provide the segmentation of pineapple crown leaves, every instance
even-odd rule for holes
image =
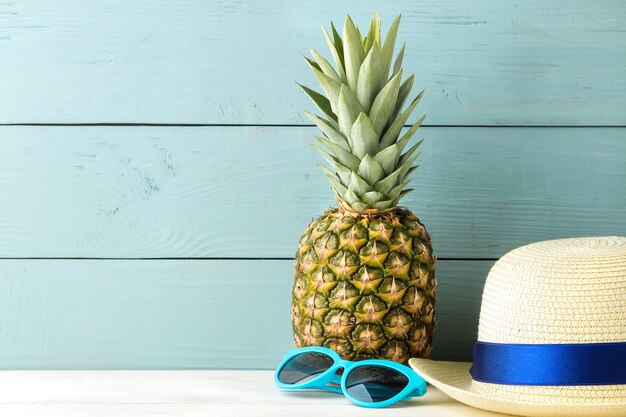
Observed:
[[[304,113],[322,132],[324,136],[315,136],[319,144],[310,145],[330,164],[334,171],[323,165],[318,165],[329,179],[333,192],[341,206],[352,211],[386,211],[395,208],[402,197],[412,190],[406,188],[409,182],[408,176],[418,167],[413,165],[418,155],[416,151],[422,140],[405,151],[406,147],[425,117],[421,118],[402,135],[402,129],[423,95],[423,91],[404,108],[414,82],[413,74],[403,80],[402,62],[406,43],[401,47],[394,61],[393,56],[400,19],[400,15],[393,21],[385,39],[381,38],[381,22],[378,12],[371,21],[367,35],[363,37],[349,15],[346,19],[341,36],[331,21],[331,33],[322,28],[334,66],[316,50],[310,50],[312,58],[303,57],[320,85],[322,93],[298,84],[323,114],[317,115],[308,112]]]

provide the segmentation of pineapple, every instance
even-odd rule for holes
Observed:
[[[402,128],[422,96],[423,91],[403,110],[414,81],[413,75],[402,81],[404,45],[391,65],[400,16],[395,19],[383,43],[381,36],[381,23],[378,13],[371,22],[367,35],[364,39],[350,17],[346,18],[342,38],[331,22],[331,34],[324,32],[335,66],[311,49],[313,59],[305,58],[325,94],[300,85],[324,116],[304,112],[323,133],[312,146],[331,166],[318,165],[328,178],[339,207],[327,210],[307,227],[300,240],[294,263],[295,275],[292,297],[292,321],[295,343],[298,347],[315,345],[329,347],[346,359],[383,358],[406,364],[410,357],[428,357],[435,325],[434,310],[436,288],[434,256],[429,235],[420,220],[407,209],[397,206],[400,199],[412,190],[407,188],[421,140],[405,151],[424,116],[402,134]]]

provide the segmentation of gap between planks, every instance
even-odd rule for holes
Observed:
[[[204,261],[294,261],[294,258],[286,257],[200,257],[0,257],[0,261],[5,260],[83,260],[112,261],[135,261],[139,260],[152,261],[195,261],[199,260]],[[458,258],[453,257],[449,258],[437,258],[437,261],[497,261],[499,258]]]
[[[0,127],[7,126],[26,126],[49,127],[179,127],[183,128],[188,127],[264,127],[287,128],[297,128],[308,127],[313,128],[317,126],[311,124],[245,124],[201,123],[187,123],[183,124],[171,123],[143,123],[139,122],[135,123],[96,122],[82,123],[42,123],[28,122],[26,123],[0,123]],[[474,125],[452,124],[442,124],[436,125],[422,124],[421,127],[434,128],[618,128],[626,128],[626,125]],[[411,127],[411,124],[403,126],[406,128]]]

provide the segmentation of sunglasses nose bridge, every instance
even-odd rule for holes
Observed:
[[[331,367],[325,372],[330,373],[332,373],[333,377],[333,382],[336,378],[338,384],[341,380],[341,378],[344,373],[346,373],[346,368],[347,370],[346,364],[339,361],[335,361]],[[340,374],[337,372],[341,370]]]
[[[336,367],[334,366],[327,371],[330,375],[330,382],[335,385],[340,386],[341,384],[341,375],[336,373],[340,368],[341,367]]]

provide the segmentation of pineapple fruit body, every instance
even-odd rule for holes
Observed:
[[[300,241],[295,261],[295,277],[292,295],[292,320],[295,344],[299,347],[308,346],[326,346],[336,351],[345,359],[355,360],[378,358],[405,363],[412,357],[427,357],[430,352],[434,323],[434,307],[436,287],[435,272],[435,261],[428,233],[417,217],[407,209],[398,207],[395,210],[371,215],[333,208],[327,209],[322,216],[310,223]]]

